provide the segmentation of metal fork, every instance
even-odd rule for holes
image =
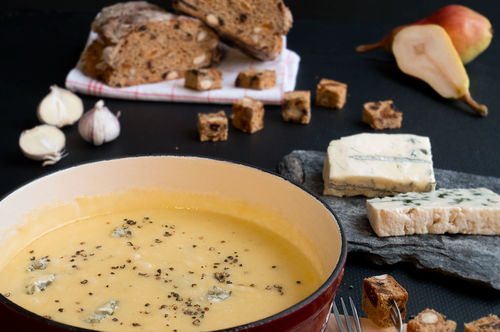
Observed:
[[[342,297],[340,299],[341,305],[343,309],[343,313],[346,323],[348,332],[355,332],[355,331],[349,318],[349,315],[346,306]],[[357,332],[361,332],[359,317],[353,301],[351,297],[349,297],[350,307],[351,305],[352,314],[356,326]],[[344,325],[340,317],[339,312],[334,301],[333,305],[333,309],[336,321],[340,331],[342,332],[346,332]]]
[[[395,300],[393,300],[393,304],[392,304],[390,312],[391,318],[394,324],[394,325],[398,331],[398,332],[402,332],[403,330],[403,324],[401,314],[398,306]]]

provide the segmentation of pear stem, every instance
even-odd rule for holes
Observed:
[[[488,109],[486,105],[483,105],[478,103],[471,97],[469,93],[467,93],[462,97],[459,99],[464,102],[473,108],[477,114],[484,117],[488,115]]]
[[[361,45],[357,47],[355,49],[357,53],[363,53],[371,51],[377,49],[385,47],[384,43],[382,41],[371,44]]]

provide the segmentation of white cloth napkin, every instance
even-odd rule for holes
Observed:
[[[114,88],[84,75],[79,69],[75,68],[68,73],[65,83],[66,88],[79,93],[96,96],[110,98],[158,101],[183,102],[210,103],[230,104],[236,100],[248,96],[261,101],[265,104],[281,104],[284,92],[294,90],[300,61],[300,57],[294,52],[286,48],[286,38],[284,37],[282,54],[274,61],[261,62],[246,55],[236,49],[225,46],[225,56],[217,68],[223,72],[223,78],[222,89],[203,91],[197,91],[184,88],[184,78],[150,84],[145,84],[121,88]],[[248,68],[267,69],[276,70],[277,76],[276,87],[265,90],[257,90],[236,88],[234,83],[239,72]],[[89,41],[96,36],[90,35]]]

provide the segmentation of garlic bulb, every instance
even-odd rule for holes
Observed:
[[[65,135],[61,130],[53,126],[44,124],[46,125],[40,125],[28,130],[22,132],[19,139],[19,145],[22,151],[28,158],[36,160],[44,160],[42,166],[50,165],[54,164],[67,155],[63,151],[65,144]]]
[[[120,116],[120,112],[115,116],[108,108],[104,106],[104,100],[100,100],[95,104],[94,108],[83,114],[83,115],[78,124],[78,130],[82,138],[86,141],[92,143],[97,146],[115,139],[120,135],[120,124],[117,118]]]
[[[40,122],[47,124],[54,125],[60,128],[66,125],[70,125],[79,120],[83,113],[83,104],[81,99],[76,95],[68,90],[60,88],[55,85],[50,86],[51,92],[42,100],[38,107],[37,114]]]

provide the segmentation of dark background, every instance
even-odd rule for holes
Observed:
[[[403,1],[399,0],[351,0],[347,1],[327,0],[285,0],[286,5],[290,8],[296,20],[302,19],[325,20],[337,22],[352,22],[393,23],[401,24],[410,22],[426,16],[436,9],[448,4],[455,3],[467,6],[487,16],[492,22],[498,20],[500,13],[496,7],[494,0],[478,0],[458,1],[454,2],[442,0]],[[8,0],[2,2],[1,8],[8,10],[31,10],[48,12],[53,11],[72,13],[76,12],[97,13],[102,7],[118,2],[116,1],[92,0],[81,1],[51,0],[38,1],[34,0]],[[170,9],[170,0],[153,0],[148,2]]]
[[[490,116],[481,119],[458,101],[444,100],[425,84],[408,77],[399,71],[391,55],[382,50],[362,55],[354,53],[355,45],[377,41],[395,26],[419,20],[450,1],[336,1],[330,0],[286,1],[296,19],[288,37],[288,46],[302,57],[296,88],[314,90],[319,79],[326,76],[349,84],[347,103],[343,110],[338,111],[312,107],[312,122],[307,126],[282,123],[279,106],[266,106],[265,130],[249,135],[230,128],[228,142],[202,144],[198,141],[195,123],[197,113],[232,108],[228,105],[179,104],[115,100],[105,100],[112,111],[121,110],[122,135],[115,141],[100,147],[89,146],[79,137],[76,126],[64,128],[69,156],[54,166],[42,168],[39,163],[23,157],[17,144],[21,131],[37,125],[36,108],[53,83],[63,86],[66,74],[74,66],[85,43],[92,19],[100,8],[115,1],[8,1],[0,3],[0,94],[2,118],[0,122],[0,195],[4,195],[25,183],[54,171],[87,162],[133,155],[170,154],[209,156],[242,162],[274,171],[281,157],[295,149],[325,150],[330,140],[355,133],[372,131],[361,120],[362,104],[367,101],[392,99],[404,115],[402,129],[390,133],[408,133],[430,136],[435,167],[492,176],[500,177],[500,42],[495,36],[489,49],[466,67],[471,83],[471,94],[480,102],[489,106]],[[362,279],[375,274],[391,273],[410,293],[408,312],[412,316],[427,307],[436,309],[459,323],[456,331],[463,331],[463,323],[491,313],[500,314],[500,292],[431,271],[420,271],[410,265],[376,266],[363,256],[350,254],[339,296],[353,296],[360,309]],[[495,28],[500,26],[500,2],[475,0],[458,2],[487,15]],[[94,96],[81,96],[87,110],[98,100]],[[152,1],[157,4],[169,6],[168,1]]]

